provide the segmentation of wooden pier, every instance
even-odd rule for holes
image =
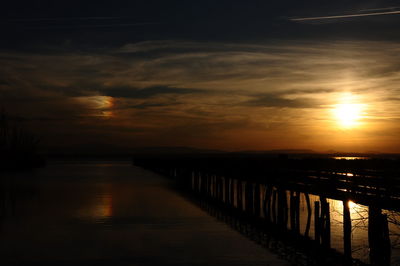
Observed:
[[[382,213],[382,209],[400,211],[400,181],[395,162],[348,162],[325,159],[311,160],[302,160],[224,157],[204,158],[152,158],[135,158],[134,164],[158,172],[163,175],[176,179],[179,186],[193,194],[194,196],[222,209],[236,217],[241,217],[259,226],[271,229],[291,238],[304,242],[312,239],[312,247],[322,254],[331,250],[331,223],[329,203],[327,199],[335,199],[343,202],[343,264],[353,265],[351,235],[352,226],[349,208],[349,201],[360,203],[369,207],[369,221],[368,232],[370,255],[370,264],[375,265],[390,265],[390,243],[387,217]],[[305,197],[307,209],[307,220],[304,232],[300,230],[300,196]],[[319,200],[311,203],[309,195],[319,195]],[[310,232],[312,218],[314,223],[314,232]]]

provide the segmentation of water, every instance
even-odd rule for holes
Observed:
[[[126,163],[91,162],[93,163],[70,164],[60,163],[50,165],[33,173],[3,176],[1,182],[0,265],[6,265],[233,265],[288,265],[269,252],[210,216],[178,194],[168,180]]]
[[[353,257],[365,262],[369,263],[368,233],[368,207],[351,201],[349,203],[349,208],[352,221],[352,253]],[[332,224],[332,231],[335,232],[332,238],[332,247],[343,252],[343,203],[340,201],[329,199]],[[400,213],[393,211],[383,210],[382,212],[388,216],[390,240],[392,248],[391,253],[391,265],[400,265]]]
[[[350,214],[352,222],[352,232],[351,236],[352,240],[352,257],[365,263],[369,263],[368,227],[368,207],[351,201],[349,203]],[[331,247],[343,253],[344,252],[343,233],[343,203],[344,202],[332,199],[327,199],[329,204],[331,224]],[[395,211],[383,210],[382,212],[388,216],[390,240],[392,248],[391,253],[391,265],[395,266],[400,265],[400,213]],[[300,199],[300,231],[303,235],[306,230],[307,219],[308,211],[305,196],[302,192]],[[314,240],[314,216],[311,216],[310,232],[309,236]],[[312,203],[319,200],[319,196],[313,195],[309,195],[311,204]],[[287,198],[289,203],[289,198],[290,192],[287,192]],[[263,190],[262,188],[261,194],[263,194]],[[261,204],[261,211],[263,207]]]
[[[366,160],[371,159],[371,157],[361,156],[335,156],[337,157],[332,157],[333,159],[338,160]]]

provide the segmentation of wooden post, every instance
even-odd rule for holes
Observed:
[[[192,190],[195,190],[195,173],[196,172],[192,171],[192,177],[191,175],[192,185]]]
[[[344,251],[345,261],[346,265],[351,265],[352,259],[351,238],[351,226],[352,228],[351,221],[351,217],[349,207],[349,200],[344,200],[343,203],[343,233],[344,247]]]
[[[264,214],[264,218],[265,218],[267,222],[271,222],[271,196],[272,192],[271,187],[270,185],[265,185],[264,199],[263,208]]]
[[[286,191],[283,189],[279,189],[278,192],[278,215],[277,219],[278,221],[278,225],[282,230],[286,230],[287,226],[287,204]]]
[[[241,199],[242,209],[244,213],[246,209],[246,183],[247,182],[243,181],[241,183],[242,193],[241,195]]]
[[[213,176],[213,189],[214,187],[213,191],[214,190],[213,194],[214,200],[217,199],[218,193],[218,185],[217,178],[214,174]]]
[[[246,182],[245,193],[245,200],[246,212],[251,215],[254,213],[253,210],[253,184],[249,182]]]
[[[248,187],[249,195],[249,212],[252,216],[254,213],[254,183],[249,183],[249,189]]]
[[[235,180],[232,178],[230,178],[230,204],[232,208],[234,207],[235,197]]]
[[[224,203],[225,201],[225,182],[224,184],[225,179],[224,177],[220,177],[220,203]]]
[[[213,175],[211,176],[212,180],[212,197],[215,198],[216,192],[216,177]]]
[[[322,243],[320,241],[320,216],[319,218],[320,212],[320,205],[319,201],[315,201],[314,204],[314,229],[315,233],[314,236],[315,240],[318,244]]]
[[[196,177],[196,172],[194,172],[194,176],[195,174],[194,178],[195,182],[194,183],[195,186],[197,191],[200,192],[201,190],[201,186],[200,188],[201,180],[200,182],[201,176],[200,172],[199,171]]]
[[[300,195],[302,195],[298,192],[296,192],[295,209],[296,209],[295,214],[296,225],[295,232],[298,234],[300,234]]]
[[[211,199],[213,196],[213,176],[209,174],[208,174],[209,190],[209,198]]]
[[[215,189],[215,199],[217,203],[219,199],[219,192],[220,186],[219,181],[219,177],[215,175],[215,186],[216,184]]]
[[[331,232],[330,215],[330,211],[329,202],[325,202],[327,201],[325,199],[324,209],[325,207],[324,216],[324,245],[326,248],[330,248],[331,246]]]
[[[281,194],[282,199],[283,211],[283,222],[284,224],[282,226],[285,231],[287,229],[288,221],[288,208],[287,195],[286,190],[283,189],[282,192],[282,196]]]
[[[275,224],[277,224],[277,210],[276,212],[277,206],[277,190],[274,189],[273,191],[272,204],[271,202],[272,206],[271,205],[272,209],[272,222]]]
[[[196,192],[200,192],[201,188],[200,190],[201,180],[201,174],[199,171],[197,176],[195,186],[196,184]]]
[[[209,173],[208,175],[207,173],[208,187],[208,197],[211,198],[212,194],[212,178]]]
[[[369,207],[368,236],[370,252],[370,261],[371,265],[380,265],[385,266],[390,265],[391,248],[388,230],[388,223],[386,215],[383,215],[381,210],[379,207],[371,205]]]
[[[223,188],[224,190],[224,184],[223,182],[224,180],[222,176],[220,176],[218,177],[219,189],[219,194],[218,201],[219,203],[223,203],[224,199]]]
[[[215,177],[215,198],[216,202],[218,201],[219,197],[219,188],[220,190],[219,178],[216,174]]]
[[[207,191],[206,184],[206,179],[204,175],[200,175],[201,188],[201,194],[203,197],[206,196],[206,189]],[[198,173],[200,174],[200,172]]]
[[[254,214],[256,217],[260,217],[260,197],[260,184],[258,183],[256,183],[254,189]]]
[[[237,206],[240,211],[244,210],[243,209],[242,191],[242,182],[243,181],[239,180],[237,182]]]
[[[382,215],[383,231],[383,247],[384,263],[382,264],[390,265],[391,261],[391,245],[389,231],[389,227],[386,213]]]
[[[229,178],[225,177],[224,176],[224,180],[225,190],[224,188],[225,192],[224,190],[225,194],[225,204],[228,205],[229,205],[229,201],[230,199],[229,194],[230,186],[229,182]]]
[[[330,248],[330,241],[330,216],[329,203],[328,203],[326,198],[321,196],[320,197],[321,207],[320,224],[319,231],[321,238],[323,247]]]
[[[312,210],[310,200],[308,193],[303,194],[305,195],[306,202],[307,208],[307,222],[305,230],[305,236],[308,237],[309,237],[310,226],[311,224]]]
[[[296,226],[295,221],[296,223],[295,214],[295,199],[294,192],[292,191],[290,191],[290,227],[292,231],[295,231]]]

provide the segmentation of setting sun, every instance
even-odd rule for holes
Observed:
[[[360,121],[362,117],[363,105],[358,102],[354,95],[350,94],[346,94],[338,101],[341,103],[334,105],[333,113],[338,124],[343,128],[352,128],[357,126]]]
[[[360,119],[361,117],[361,108],[360,104],[354,104],[347,103],[343,104],[340,104],[336,105],[336,107],[334,111],[337,119],[340,125],[344,127],[354,127]]]

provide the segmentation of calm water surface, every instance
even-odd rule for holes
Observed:
[[[1,187],[1,210],[0,255],[1,265],[194,265],[288,265],[269,252],[205,213],[176,193],[168,181],[154,174],[132,166],[127,163],[94,163],[76,164],[54,163],[45,168],[25,175],[3,176]]]

